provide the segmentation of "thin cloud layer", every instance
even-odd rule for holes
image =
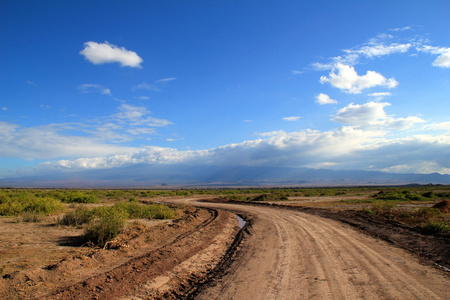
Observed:
[[[290,117],[285,117],[282,119],[286,121],[290,121],[293,122],[291,121],[296,121],[300,119],[302,117],[298,116],[292,116]]]
[[[123,47],[119,47],[115,45],[111,44],[107,42],[103,43],[98,43],[91,41],[85,43],[85,48],[79,53],[82,55],[88,60],[94,64],[115,63],[120,63],[122,67],[126,66],[130,67],[141,68],[142,58],[138,56],[136,52],[128,50]]]
[[[369,102],[361,105],[352,103],[338,110],[332,121],[349,125],[326,131],[312,130],[308,129],[289,133],[282,130],[260,133],[261,138],[204,150],[188,151],[181,151],[172,148],[156,147],[147,147],[115,155],[79,158],[72,160],[63,160],[45,163],[40,166],[41,169],[103,169],[140,163],[151,164],[171,164],[257,166],[325,167],[335,169],[386,170],[393,172],[405,170],[405,166],[410,162],[409,172],[425,173],[429,171],[448,173],[450,166],[445,157],[450,154],[450,136],[448,132],[440,135],[432,135],[432,131],[448,128],[448,122],[424,126],[425,133],[401,138],[396,136],[397,131],[411,128],[416,124],[426,122],[420,118],[412,116],[395,118],[386,114],[385,109],[391,103]],[[144,108],[122,105],[115,117],[133,122],[144,119],[148,113]],[[9,130],[16,130],[13,125]],[[9,131],[7,126],[4,131]]]
[[[434,46],[430,45],[428,40],[420,36],[416,36],[411,38],[403,38],[390,34],[382,33],[371,39],[366,43],[349,49],[343,50],[344,55],[337,56],[329,58],[327,63],[317,62],[311,64],[312,68],[317,71],[331,70],[336,68],[336,64],[341,64],[349,66],[354,66],[364,61],[364,59],[375,59],[379,57],[397,54],[402,54],[417,55],[421,53],[436,55],[437,57],[432,63],[433,66],[445,68],[450,68],[450,48]],[[407,26],[408,27],[390,29],[392,30],[390,31],[399,33],[405,31],[412,30],[412,26]]]
[[[111,90],[100,85],[96,84],[83,84],[77,87],[83,93],[91,93],[95,92],[100,93],[104,95],[112,95],[111,92]]]
[[[41,167],[72,169],[85,169],[108,168],[138,163],[155,164],[170,164],[217,165],[314,167],[321,166],[336,169],[387,170],[394,172],[403,170],[402,166],[409,166],[408,172],[424,173],[435,172],[450,173],[450,164],[447,159],[450,154],[450,135],[431,136],[418,135],[405,138],[387,139],[387,132],[360,129],[350,126],[344,126],[334,130],[322,132],[313,130],[306,130],[288,133],[283,131],[268,133],[263,139],[251,140],[240,143],[227,145],[207,150],[187,151],[181,151],[172,148],[150,147],[125,154],[91,158],[81,158],[74,160],[64,160],[46,163]]]
[[[374,42],[369,45],[363,46],[357,49],[349,50],[343,50],[348,55],[353,55],[355,54],[364,56],[368,58],[372,58],[382,56],[388,55],[396,53],[406,53],[412,47],[412,43],[407,43],[403,44],[399,43],[393,43],[386,45],[382,44],[378,44]]]
[[[2,142],[0,146],[0,157],[15,157],[29,160],[38,159],[46,159],[68,157],[88,157],[118,154],[132,151],[136,151],[137,147],[132,147],[120,145],[122,143],[135,141],[140,139],[147,140],[157,133],[157,128],[174,124],[166,119],[161,119],[150,116],[151,112],[144,107],[122,104],[118,108],[118,113],[83,123],[68,123],[52,124],[30,127],[24,127],[6,122],[0,122],[0,138]]]
[[[123,147],[114,145],[107,143],[95,136],[77,136],[64,134],[64,130],[80,127],[76,124],[53,124],[26,128],[13,124],[5,122],[0,122],[0,137],[2,140],[0,147],[0,156],[21,158],[29,160],[40,159],[52,159],[56,157],[77,157],[81,155],[88,157],[103,155],[109,155],[126,152],[135,150],[131,147]]]
[[[156,80],[151,84],[145,83],[145,82],[134,86],[133,85],[132,90],[148,90],[152,91],[161,92],[162,91],[164,87],[166,87],[169,82],[176,80],[176,78],[175,77],[171,77],[169,78],[165,78],[157,80]]]

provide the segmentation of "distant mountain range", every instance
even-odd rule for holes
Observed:
[[[366,185],[395,185],[418,184],[450,184],[450,176],[437,173],[425,174],[396,174],[374,171],[336,170],[282,167],[217,166],[161,165],[137,164],[116,168],[78,171],[60,171],[56,173],[43,174],[32,176],[0,179],[0,187],[60,187],[113,188],[140,187],[144,188],[165,187],[182,187],[259,186],[343,186]]]

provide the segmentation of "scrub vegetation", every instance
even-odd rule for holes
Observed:
[[[58,219],[57,223],[61,225],[70,226],[85,226],[84,237],[86,241],[98,246],[103,247],[105,243],[116,237],[125,227],[129,219],[172,219],[176,217],[175,209],[163,204],[152,204],[148,205],[134,202],[123,202],[110,206],[101,206],[96,208],[90,209],[83,206],[78,206],[75,210],[68,212]]]
[[[101,247],[120,233],[126,226],[129,219],[172,219],[176,217],[176,209],[163,204],[143,204],[138,202],[137,197],[146,197],[148,193],[121,191],[91,190],[52,190],[18,189],[0,189],[0,216],[17,216],[17,221],[26,222],[43,222],[50,216],[57,215],[65,211],[67,212],[54,218],[56,224],[64,226],[72,226],[84,228],[84,236],[85,241]],[[92,207],[87,205],[97,204]]]
[[[426,232],[447,232],[450,228],[448,215],[437,209],[429,207],[421,208],[406,208],[397,206],[407,203],[431,204],[450,198],[450,186],[436,185],[418,185],[406,187],[340,187],[318,188],[285,188],[185,189],[171,190],[167,189],[155,190],[119,190],[45,189],[19,189],[5,188],[0,190],[0,216],[17,216],[18,220],[24,222],[42,222],[46,216],[59,214],[66,211],[66,213],[57,217],[55,222],[59,225],[85,227],[85,238],[98,245],[102,245],[115,236],[125,227],[128,219],[171,219],[176,217],[175,208],[171,208],[166,205],[158,204],[144,205],[138,200],[174,197],[207,196],[218,196],[219,201],[268,202],[284,201],[301,198],[320,198],[335,197],[334,201],[325,205],[363,205],[365,213],[379,217],[419,226]]]

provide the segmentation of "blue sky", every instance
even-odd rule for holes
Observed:
[[[445,1],[17,1],[3,0],[0,4],[1,71],[0,96],[0,178],[43,172],[111,168],[135,163],[311,167],[318,168],[368,170],[409,173],[450,173],[450,17],[450,3]]]

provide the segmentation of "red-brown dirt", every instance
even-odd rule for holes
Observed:
[[[438,209],[442,212],[448,214],[450,214],[450,200],[444,200],[434,205],[433,207]]]
[[[77,252],[61,259],[61,254],[53,259],[49,257],[43,257],[41,265],[36,261],[22,269],[17,268],[12,272],[4,272],[0,278],[0,299],[108,299],[125,297],[129,294],[139,294],[145,297],[163,297],[164,294],[169,295],[184,294],[194,282],[200,281],[220,260],[232,242],[238,229],[236,218],[233,214],[221,211],[193,208],[189,208],[190,212],[185,217],[170,223],[166,223],[151,227],[139,223],[131,226],[103,249],[82,248],[71,250]],[[182,263],[191,262],[189,271],[174,268]],[[166,276],[162,285],[160,275]],[[199,280],[192,281],[192,277]]]

